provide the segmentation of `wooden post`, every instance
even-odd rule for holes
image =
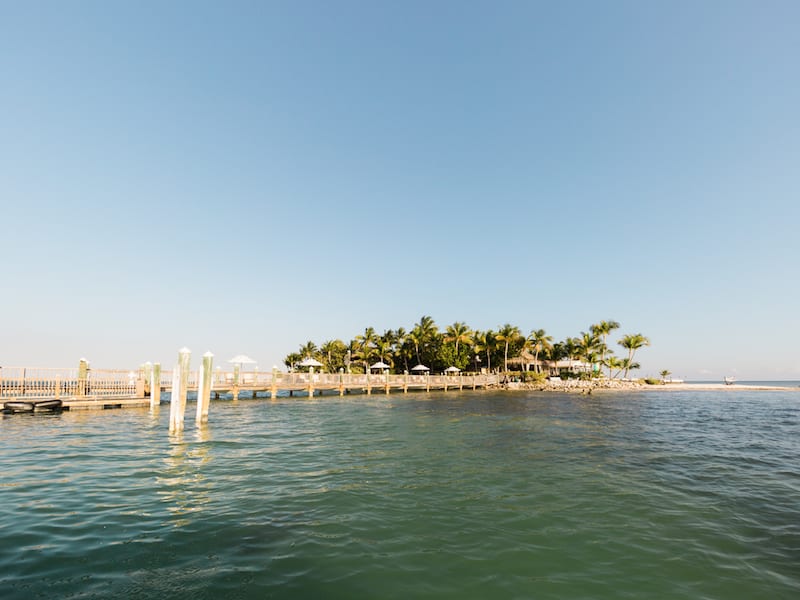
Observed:
[[[178,364],[173,373],[172,394],[170,416],[170,432],[182,431],[184,427],[184,417],[188,388],[189,372],[191,353],[189,349],[184,347],[179,352]]]
[[[178,430],[177,425],[178,420],[177,417],[179,411],[180,381],[180,371],[179,364],[176,364],[173,368],[172,373],[170,406],[169,423],[169,429],[170,433]]]
[[[80,397],[84,397],[87,395],[88,381],[88,362],[86,358],[81,358],[79,362],[78,375],[78,386],[77,395]]]
[[[61,393],[61,379],[60,375],[56,377],[55,388],[54,398],[56,399],[60,399]]]
[[[150,396],[152,392],[151,384],[152,364],[148,360],[143,366],[144,390],[144,397]]]
[[[308,384],[308,396],[313,398],[314,394],[313,379],[314,367],[310,365],[309,369]]]
[[[197,402],[196,423],[199,424],[206,423],[208,418],[212,380],[212,372],[213,354],[208,352],[203,355],[202,362],[202,367],[199,372],[199,376]]]
[[[426,374],[426,392],[429,392],[430,390],[430,371],[427,371]]]
[[[277,396],[277,370],[278,372],[277,366],[273,365],[272,372],[272,378],[271,382],[270,395],[271,399],[275,399]]]
[[[161,397],[161,383],[160,379],[161,375],[161,367],[160,363],[154,363],[151,373],[150,392],[150,407],[153,409],[160,405]]]
[[[239,390],[240,372],[241,367],[238,363],[234,365],[233,380],[233,387],[232,392],[234,401],[238,401],[239,394]]]
[[[344,395],[344,387],[343,376],[344,370],[343,368],[339,368],[339,395],[342,396]]]
[[[389,374],[389,370],[385,368],[385,391],[386,395],[389,395],[390,391]]]
[[[409,374],[407,370],[404,371],[404,375],[403,392],[407,394],[408,388],[408,378]]]
[[[370,379],[369,368],[365,369],[366,379],[367,384],[366,391],[367,395],[371,395],[371,388]]]
[[[459,372],[458,376],[459,378],[459,391],[463,390],[463,378],[461,373]]]
[[[448,388],[448,376],[445,374],[443,377],[444,386],[443,390],[446,392]]]

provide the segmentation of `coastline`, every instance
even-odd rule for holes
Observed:
[[[751,385],[714,383],[672,383],[652,385],[635,381],[626,382],[611,380],[590,381],[576,380],[567,380],[559,382],[532,383],[512,382],[503,385],[503,389],[512,390],[543,391],[550,392],[567,392],[589,394],[596,392],[615,391],[707,391],[787,391],[800,392],[800,386]]]

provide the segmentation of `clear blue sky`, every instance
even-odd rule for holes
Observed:
[[[666,369],[686,378],[800,379],[800,268],[800,4],[794,1],[548,2],[349,2],[32,2],[0,1],[0,197],[2,224],[1,365],[73,366],[84,355],[97,367],[130,368],[148,360],[171,366],[180,347],[215,353],[218,363],[246,352],[267,369],[307,340],[350,339],[367,327],[409,329],[425,314],[443,327],[457,320],[483,330],[511,322],[525,332],[542,327],[557,339],[577,335],[599,320],[620,320],[622,333],[644,333],[653,345],[639,353],[643,375]]]

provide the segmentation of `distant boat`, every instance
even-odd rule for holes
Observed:
[[[735,383],[736,381],[736,377],[730,376],[726,377],[724,377],[724,382],[726,385],[730,385]]]

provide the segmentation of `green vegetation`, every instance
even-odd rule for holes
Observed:
[[[378,361],[388,364],[393,373],[410,372],[415,365],[423,364],[436,374],[453,365],[463,371],[495,370],[520,371],[519,380],[530,382],[541,381],[551,374],[567,378],[628,377],[629,372],[641,366],[634,359],[636,351],[651,343],[640,333],[622,335],[617,344],[627,350],[627,357],[617,357],[609,344],[609,335],[621,326],[618,322],[611,320],[591,325],[588,332],[557,342],[542,329],[534,329],[526,337],[518,327],[507,323],[496,330],[473,330],[465,322],[456,322],[441,331],[430,316],[422,316],[409,332],[402,328],[385,330],[380,336],[372,326],[348,342],[329,340],[318,346],[310,340],[284,358],[284,365],[293,369],[305,358],[314,358],[323,364],[322,371],[335,372],[341,369],[346,372],[363,373]]]

